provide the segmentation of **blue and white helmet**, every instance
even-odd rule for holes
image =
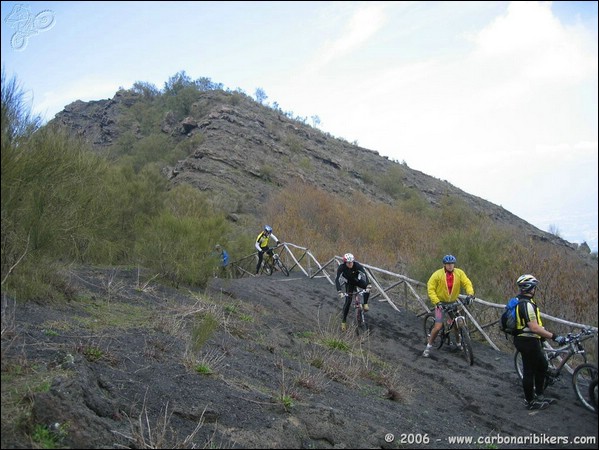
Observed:
[[[264,230],[264,231],[268,233],[272,233],[272,227],[268,225],[265,225]]]

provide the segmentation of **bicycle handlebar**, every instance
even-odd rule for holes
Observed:
[[[344,293],[345,297],[349,297],[355,295],[362,295],[367,292],[365,291],[367,290],[359,288],[355,291],[350,293],[346,292]]]
[[[583,329],[578,333],[575,334],[569,333],[566,336],[566,343],[577,342],[588,339],[589,338],[596,333],[595,332],[595,331],[589,328],[585,329]]]
[[[439,306],[445,311],[449,312],[453,311],[457,311],[458,309],[462,304],[460,300],[458,299],[457,301],[450,303],[442,303],[436,304]]]

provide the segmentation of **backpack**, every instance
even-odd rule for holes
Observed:
[[[508,302],[505,307],[500,319],[500,329],[505,333],[514,336],[518,335],[519,331],[517,327],[517,322],[516,309],[520,303],[526,302],[528,300],[522,300],[517,297],[512,297]]]

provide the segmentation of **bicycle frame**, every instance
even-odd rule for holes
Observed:
[[[362,305],[363,297],[365,291],[361,289],[351,292],[346,292],[346,297],[351,297],[351,304],[355,311],[355,317],[356,333],[360,335],[360,332],[364,333],[368,331],[368,327],[366,319],[365,312]]]
[[[289,271],[288,269],[281,259],[278,253],[273,251],[272,256],[267,253],[265,256],[265,263],[270,265],[270,269],[271,274],[276,270],[280,270],[285,276],[289,276]]]
[[[447,316],[437,336],[435,345],[440,349],[445,342],[451,343],[451,332],[457,333],[460,337],[463,355],[469,365],[473,365],[474,360],[473,355],[471,340],[466,317],[462,315],[460,308],[462,304],[459,300],[444,307]],[[424,319],[424,329],[427,340],[430,335],[435,324],[435,312],[429,312]]]
[[[554,370],[554,374],[548,374],[550,384],[558,378],[561,371],[565,366],[569,373],[573,373],[574,369],[567,364],[570,359],[577,355],[581,355],[584,363],[588,363],[586,351],[580,343],[592,337],[592,334],[582,332],[575,335],[568,335],[569,342],[560,347],[554,348],[550,346],[543,346],[542,351],[548,363],[548,367]],[[518,375],[522,378],[522,363],[519,351],[515,352],[515,364]],[[554,361],[561,355],[565,355],[558,362],[556,365]]]
[[[546,374],[546,387],[552,384],[560,378],[561,372],[565,366],[572,375],[572,386],[578,399],[584,407],[592,411],[596,411],[591,401],[589,388],[591,383],[597,376],[597,366],[588,362],[585,349],[580,343],[592,337],[597,333],[591,330],[583,330],[577,334],[568,334],[566,344],[557,348],[547,347],[542,347],[543,354],[547,361],[549,370]],[[517,349],[514,355],[514,360],[515,368],[521,380],[523,377],[523,367],[522,358],[520,353]],[[567,363],[577,355],[581,355],[583,362],[573,369]],[[553,361],[561,355],[564,355],[557,365],[553,365]]]
[[[279,254],[274,251],[273,247],[268,250],[272,251],[272,256],[268,251],[264,254],[261,267],[261,271],[266,274],[271,275],[276,270],[280,270],[285,276],[289,276],[289,270],[280,258]]]

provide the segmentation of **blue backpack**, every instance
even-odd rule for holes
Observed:
[[[512,297],[508,302],[505,307],[500,319],[500,329],[505,333],[514,336],[519,334],[519,331],[517,327],[517,322],[516,309],[520,303],[524,303],[528,300],[522,300],[517,297]]]

